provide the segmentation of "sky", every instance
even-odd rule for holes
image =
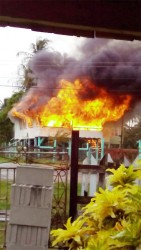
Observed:
[[[0,43],[0,104],[3,103],[3,102],[5,98],[9,98],[14,92],[18,90],[16,86],[17,86],[17,82],[19,78],[18,73],[19,68],[24,56],[18,56],[17,53],[20,52],[30,52],[30,47],[32,43],[35,43],[38,38],[45,38],[50,40],[50,47],[53,49],[62,53],[73,54],[77,53],[78,54],[77,46],[78,46],[82,43],[85,38],[81,37],[70,36],[58,35],[51,33],[49,33],[35,32],[28,29],[17,28],[9,27],[0,27],[0,38],[1,36]]]

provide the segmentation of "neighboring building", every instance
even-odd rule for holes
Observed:
[[[112,124],[112,122],[105,125],[103,129],[103,135],[105,143],[105,148],[120,148],[122,144],[123,138],[123,129],[122,124],[119,120],[119,122],[113,122]]]

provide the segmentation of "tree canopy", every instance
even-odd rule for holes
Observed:
[[[11,121],[8,116],[9,111],[12,109],[13,105],[19,101],[24,93],[23,91],[19,91],[21,92],[14,93],[11,98],[5,99],[4,103],[1,108],[0,113],[0,144],[2,144],[4,142],[8,143],[13,136],[13,125]]]
[[[35,84],[36,84],[35,78],[33,82],[34,75],[28,65],[29,60],[31,59],[34,54],[41,50],[46,49],[47,49],[49,41],[50,40],[46,39],[38,38],[35,44],[33,43],[31,44],[29,53],[25,52],[20,52],[16,55],[24,55],[24,59],[20,67],[19,74],[20,72],[20,80],[18,81],[18,85],[19,85],[21,90],[13,94],[10,98],[6,99],[5,98],[4,104],[0,104],[0,145],[5,142],[8,143],[13,137],[13,124],[9,118],[8,115],[9,112],[12,108],[14,104],[18,102],[26,91]],[[22,71],[22,75],[21,73]]]
[[[34,75],[28,64],[29,60],[33,57],[33,55],[42,50],[44,50],[48,49],[48,46],[50,41],[47,39],[38,38],[36,41],[36,43],[32,43],[30,46],[30,52],[20,52],[17,54],[18,56],[23,55],[24,57],[23,61],[19,68],[20,79],[19,82],[23,89],[27,90],[31,87],[35,85],[36,85],[36,80]]]
[[[138,117],[138,123],[133,126],[125,126],[123,132],[124,133],[123,136],[123,147],[126,148],[138,148],[138,143],[137,143],[139,139],[140,141],[141,137],[141,117]]]

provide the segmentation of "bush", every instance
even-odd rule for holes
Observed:
[[[100,188],[99,190],[91,200],[89,204],[84,207],[82,213],[75,221],[71,222],[71,218],[68,219],[64,229],[59,228],[51,231],[51,235],[53,238],[53,246],[60,244],[60,243],[69,248],[67,249],[92,250],[126,250],[135,249],[140,250],[141,248],[140,243],[141,245],[141,187],[137,185],[136,180],[141,178],[141,170],[134,170],[131,165],[128,169],[122,164],[117,170],[111,169],[106,170],[110,173],[107,184],[111,185],[105,189]]]

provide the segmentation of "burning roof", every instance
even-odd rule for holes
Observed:
[[[18,104],[11,110],[10,115],[11,119],[19,118],[27,122],[29,126],[32,126],[33,122],[41,126],[58,127],[84,128],[94,128],[98,130],[101,130],[104,124],[109,121],[116,121],[122,117],[127,110],[137,102],[138,102],[140,97],[141,73],[140,66],[141,56],[141,46],[139,42],[131,42],[95,39],[87,39],[81,48],[81,56],[70,57],[59,53],[60,52],[44,51],[39,52],[29,61],[29,66],[37,80],[37,85],[29,90]]]

